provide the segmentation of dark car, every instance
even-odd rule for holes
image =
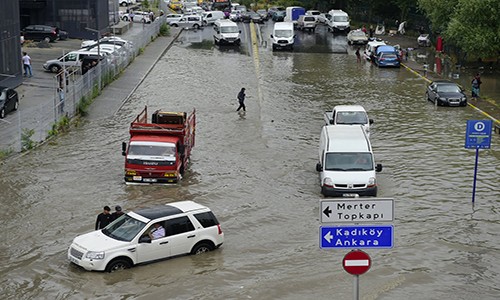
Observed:
[[[277,6],[273,6],[275,7],[270,7],[267,12],[268,14],[268,18],[272,18],[272,17],[276,11],[285,11],[287,10],[283,7]]]
[[[250,12],[250,18],[253,23],[264,23],[264,21],[263,17],[259,14],[255,12],[251,11]]]
[[[275,11],[272,16],[272,20],[276,22],[280,22],[284,21],[285,15],[286,15],[286,11]]]
[[[261,17],[264,21],[267,21],[269,18],[268,12],[264,9],[260,9],[256,11]]]
[[[18,109],[19,103],[18,93],[13,89],[6,87],[0,86],[0,118],[3,119],[8,112],[14,111]]]
[[[431,82],[427,89],[426,94],[427,99],[438,105],[449,106],[467,106],[467,98],[465,94],[463,89],[457,84],[455,82],[442,80]]]
[[[42,41],[51,42],[55,41],[59,39],[64,40],[68,38],[68,33],[58,28],[53,26],[43,25],[29,25],[22,30],[22,35],[24,36],[24,40]]]
[[[247,11],[243,12],[240,13],[240,18],[241,22],[248,23],[250,23],[252,19],[251,13]]]

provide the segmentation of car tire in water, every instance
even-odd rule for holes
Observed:
[[[129,261],[125,259],[119,258],[118,259],[112,260],[106,267],[106,271],[109,272],[113,272],[115,271],[127,269],[131,267],[131,265]]]
[[[208,243],[202,242],[200,243],[195,245],[192,250],[191,253],[191,254],[196,255],[203,253],[208,252],[213,250],[213,246]]]

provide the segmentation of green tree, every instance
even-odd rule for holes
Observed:
[[[476,57],[485,57],[498,56],[500,53],[500,0],[459,0],[446,31],[444,33],[444,37],[468,53],[469,56]]]
[[[418,0],[419,7],[423,10],[430,21],[432,25],[432,30],[435,32],[443,32],[446,30],[449,23],[454,13],[456,5],[458,4],[459,0]]]

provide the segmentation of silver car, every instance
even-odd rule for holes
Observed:
[[[197,29],[201,28],[203,25],[203,21],[201,16],[197,15],[186,15],[176,21],[172,21],[170,24],[171,26],[176,27],[192,28]]]
[[[348,44],[350,45],[355,44],[359,44],[363,45],[368,43],[368,37],[365,32],[364,32],[360,29],[355,29],[357,30],[352,30],[348,33],[347,38]]]

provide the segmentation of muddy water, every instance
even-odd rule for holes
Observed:
[[[377,161],[385,167],[378,176],[380,197],[394,197],[396,203],[395,248],[387,250],[366,250],[372,257],[372,269],[360,278],[361,299],[498,299],[500,226],[498,219],[500,142],[498,136],[494,137],[491,150],[482,150],[480,154],[476,204],[470,205],[475,151],[463,149],[466,120],[481,117],[469,108],[436,108],[424,99],[425,83],[404,70],[379,69],[366,63],[357,64],[351,47],[346,54],[319,52],[273,53],[269,47],[261,47],[257,57],[246,43],[241,51],[222,51],[211,44],[209,33],[201,33],[201,43],[192,35],[174,45],[120,113],[113,118],[88,122],[44,147],[2,166],[0,214],[2,225],[0,252],[0,282],[3,298],[16,299],[303,299],[352,299],[352,277],[342,270],[341,261],[347,250],[319,250],[319,181],[315,166],[323,111],[339,104],[362,104],[375,121],[371,138]],[[66,251],[73,237],[92,230],[96,216],[102,206],[119,204],[127,210],[178,200],[194,200],[212,208],[221,222],[227,238],[221,249],[204,255],[181,257],[112,274],[85,272],[66,262]],[[190,167],[184,182],[175,186],[125,186],[122,181],[123,160],[120,143],[126,140],[128,123],[146,104],[151,108],[187,111],[197,109],[197,139]],[[237,113],[236,94],[242,86],[247,88],[247,113]]]

